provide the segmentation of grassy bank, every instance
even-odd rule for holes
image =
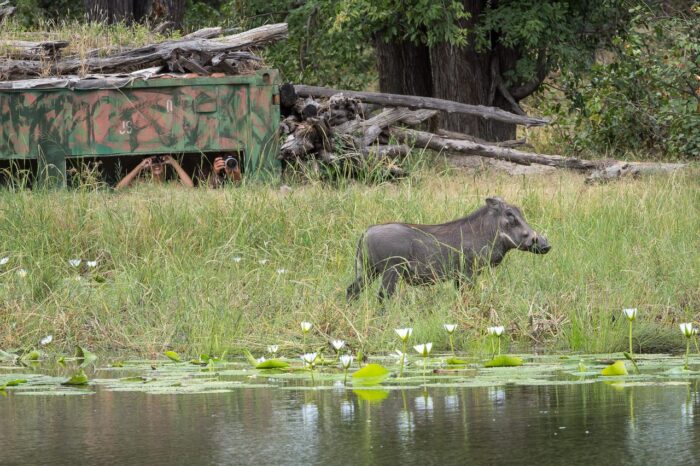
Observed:
[[[618,318],[622,307],[636,306],[640,311],[639,331],[649,333],[648,347],[665,326],[682,343],[675,323],[700,318],[700,174],[697,167],[682,174],[588,187],[581,176],[565,172],[526,178],[424,170],[405,182],[371,187],[352,184],[338,189],[318,184],[295,186],[291,193],[283,194],[275,186],[254,184],[218,191],[144,187],[121,193],[87,189],[55,192],[0,192],[0,256],[10,258],[0,271],[0,348],[33,347],[43,335],[54,335],[53,349],[69,350],[77,342],[94,350],[148,354],[170,347],[183,352],[234,350],[243,347],[258,349],[275,342],[292,355],[300,350],[299,321],[308,320],[317,326],[310,341],[322,345],[325,337],[343,338],[370,351],[387,351],[398,347],[393,328],[413,325],[415,341],[434,341],[438,348],[449,348],[441,323],[457,322],[456,345],[470,351],[483,347],[485,326],[504,324],[515,348],[538,347],[593,352],[624,349],[626,324]],[[349,306],[343,293],[353,276],[353,253],[359,234],[370,224],[395,220],[433,224],[462,216],[481,206],[486,195],[499,195],[522,208],[531,225],[547,235],[554,248],[546,257],[512,251],[500,267],[482,276],[475,287],[461,295],[449,284],[418,288],[401,285],[397,296],[382,313],[377,304],[374,289]],[[68,264],[71,258],[84,259],[78,269]],[[97,267],[88,269],[84,260],[97,260]]]

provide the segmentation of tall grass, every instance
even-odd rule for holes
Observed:
[[[584,185],[582,176],[561,172],[536,177],[518,178],[495,174],[475,175],[425,168],[401,183],[370,186],[350,183],[338,188],[319,183],[298,184],[287,194],[274,185],[250,182],[241,187],[219,190],[140,186],[126,193],[87,188],[68,191],[0,191],[0,256],[11,260],[0,268],[0,348],[29,347],[49,333],[64,350],[79,342],[93,349],[148,354],[169,347],[188,352],[233,350],[243,347],[261,349],[265,344],[278,343],[287,351],[300,349],[299,321],[308,320],[316,325],[314,344],[323,345],[325,337],[346,338],[352,348],[381,352],[398,347],[393,328],[413,325],[415,342],[433,341],[440,350],[449,348],[443,322],[457,323],[456,346],[472,351],[483,347],[485,326],[502,323],[516,348],[528,349],[532,345],[554,349],[594,352],[623,349],[626,331],[620,315],[622,307],[639,307],[641,322],[670,328],[679,319],[698,319],[700,308],[700,172],[695,168],[675,175],[594,186]],[[395,298],[382,310],[376,300],[376,285],[353,304],[345,303],[345,288],[353,279],[354,251],[360,233],[371,224],[393,221],[438,223],[460,217],[481,206],[488,195],[498,195],[522,208],[530,224],[548,237],[554,249],[544,256],[512,251],[498,268],[483,274],[473,288],[459,292],[449,283],[417,288],[401,284]],[[70,258],[98,259],[97,270],[77,269],[67,264]],[[29,271],[24,278],[16,273],[19,267]]]

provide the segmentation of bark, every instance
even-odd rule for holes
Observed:
[[[167,65],[171,71],[180,71],[184,68],[190,69],[186,62],[180,63],[179,58],[184,57],[190,59],[202,56],[214,57],[224,53],[228,60],[238,60],[252,62],[258,62],[259,58],[249,53],[239,50],[256,47],[286,38],[287,34],[287,25],[282,23],[264,26],[244,32],[214,40],[202,39],[189,39],[170,41],[129,50],[103,57],[65,58],[49,65],[39,61],[0,59],[0,77],[7,79],[18,79],[42,75],[47,69],[51,75],[76,74],[80,72],[89,73],[121,73],[149,67]],[[204,59],[199,65],[205,66],[210,63]]]
[[[375,45],[380,91],[384,93],[425,96],[432,96],[432,82],[430,64],[430,54],[427,46],[417,45],[407,41],[397,41],[387,42],[377,35]]]
[[[169,21],[173,23],[175,28],[181,28],[185,10],[186,0],[84,0],[84,5],[89,21],[106,21],[110,23],[114,23],[123,21],[129,23],[133,21],[141,22],[150,21],[154,23]]]
[[[501,147],[491,144],[476,143],[471,141],[443,138],[435,134],[419,131],[393,127],[390,131],[400,142],[411,143],[437,151],[444,151],[457,152],[502,160],[524,165],[529,165],[533,163],[561,168],[580,170],[595,170],[602,166],[604,162],[585,160],[557,155],[548,155],[525,152]]]
[[[549,124],[548,120],[517,115],[501,109],[482,105],[474,105],[434,98],[415,96],[406,96],[394,94],[387,94],[372,92],[360,92],[302,85],[296,85],[295,90],[300,97],[329,97],[341,93],[367,103],[373,103],[393,107],[406,107],[438,110],[452,114],[463,114],[506,123],[513,125],[538,126]]]

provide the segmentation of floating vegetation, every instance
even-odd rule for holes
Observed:
[[[494,367],[508,367],[521,366],[523,363],[523,359],[519,357],[505,355],[501,355],[497,356],[484,364],[484,366],[489,368]]]
[[[352,374],[353,383],[359,385],[377,385],[383,382],[390,374],[389,370],[382,366],[381,365],[372,363],[365,366]]]
[[[181,362],[181,358],[180,358],[179,354],[174,351],[167,351],[164,353],[166,357],[167,357],[172,361],[177,362]]]
[[[629,374],[625,366],[624,361],[617,361],[612,364],[606,367],[601,371],[601,375],[608,376],[625,376]]]
[[[307,391],[322,390],[351,390],[362,400],[380,403],[392,390],[416,390],[430,388],[449,388],[521,386],[559,386],[602,383],[613,384],[615,389],[653,385],[676,387],[700,382],[700,357],[690,355],[688,363],[691,370],[684,370],[684,361],[665,355],[640,355],[636,358],[642,373],[638,375],[627,374],[624,360],[615,360],[619,353],[611,355],[536,356],[528,355],[501,355],[484,364],[473,358],[460,359],[449,354],[435,355],[428,352],[427,346],[418,345],[422,363],[405,367],[404,377],[397,377],[398,370],[390,365],[396,360],[393,356],[374,357],[372,362],[357,370],[352,367],[355,358],[348,354],[342,355],[334,366],[322,366],[319,353],[307,353],[301,358],[290,359],[278,358],[260,361],[248,353],[246,358],[228,362],[205,353],[193,361],[206,362],[206,366],[184,363],[180,364],[162,363],[155,365],[149,360],[116,361],[102,366],[81,367],[92,353],[83,351],[83,358],[65,358],[65,368],[58,364],[56,358],[44,357],[29,367],[21,365],[0,367],[0,401],[16,394],[30,394],[83,395],[101,391],[138,392],[149,394],[220,394],[242,389],[256,389],[260,388]],[[352,380],[352,389],[345,388],[347,379]]]

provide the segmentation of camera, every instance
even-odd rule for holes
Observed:
[[[238,159],[232,156],[227,156],[229,157],[224,158],[225,167],[230,170],[235,170],[237,169],[239,164]]]
[[[165,162],[163,156],[159,155],[155,155],[157,156],[153,156],[152,160],[152,164],[162,164]]]

